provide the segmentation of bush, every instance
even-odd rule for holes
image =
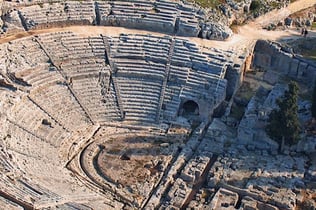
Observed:
[[[261,4],[260,0],[253,0],[250,5],[250,9],[251,11],[255,11],[259,10],[262,6],[262,2]]]

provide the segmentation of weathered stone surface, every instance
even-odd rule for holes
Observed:
[[[232,192],[226,189],[220,188],[216,193],[213,198],[211,203],[210,204],[210,208],[213,209],[219,209],[223,207],[224,207],[227,209],[236,209],[234,208],[238,200],[238,194],[234,192]]]
[[[298,69],[298,78],[301,78],[305,76],[306,74],[307,69],[308,65],[307,63],[301,62],[300,63]]]
[[[176,2],[144,1],[131,2],[119,1],[110,2],[104,1],[89,1],[79,2],[75,1],[55,2],[41,1],[39,5],[28,3],[19,5],[18,11],[9,12],[9,16],[14,16],[16,12],[20,14],[25,30],[38,29],[57,26],[78,25],[107,25],[163,32],[170,34],[175,34],[181,36],[197,36],[202,33],[204,38],[210,39],[223,40],[232,35],[231,29],[221,22],[211,20],[203,9],[197,6],[187,2],[177,1]],[[10,19],[7,24],[13,24],[12,28],[21,27]],[[208,23],[204,21],[208,19]]]
[[[256,53],[254,57],[254,62],[256,66],[257,67],[265,69],[266,68],[270,68],[271,62],[271,56],[268,54]]]
[[[189,193],[190,189],[185,182],[181,179],[177,179],[170,190],[168,194],[167,200],[169,201],[169,205],[171,205],[180,208],[183,204]]]
[[[293,21],[292,18],[288,17],[284,20],[285,25],[287,26],[291,26]]]
[[[314,83],[316,76],[316,66],[312,66],[310,64],[307,68],[307,69],[305,73],[305,77],[309,79],[308,80],[311,84],[315,84]]]
[[[197,102],[199,110],[195,108],[193,115],[204,114],[206,124],[213,109],[228,96],[233,96],[240,79],[239,71],[243,69],[243,57],[236,58],[231,53],[204,49],[186,40],[166,36],[150,35],[124,35],[109,38],[101,36],[81,37],[65,32],[50,34],[41,34],[35,37],[10,42],[2,47],[0,54],[0,69],[4,76],[0,79],[0,125],[0,156],[1,184],[19,199],[34,205],[36,209],[53,208],[60,202],[58,207],[67,209],[67,201],[75,201],[72,207],[80,209],[87,208],[77,203],[85,202],[89,208],[116,209],[129,208],[160,209],[183,209],[192,198],[195,203],[195,209],[220,208],[236,208],[238,198],[252,197],[241,209],[261,208],[270,210],[295,208],[296,193],[310,185],[306,182],[316,179],[315,168],[310,166],[307,158],[298,153],[296,147],[287,147],[285,155],[278,155],[276,149],[277,145],[266,136],[263,125],[271,108],[275,106],[275,100],[278,90],[257,94],[248,105],[245,116],[239,125],[240,131],[237,142],[234,126],[238,126],[238,122],[231,117],[213,120],[207,131],[204,123],[191,133],[196,118],[190,120],[184,115],[177,118],[179,107],[189,99]],[[181,10],[180,18],[168,25],[160,22],[157,28],[196,36],[200,26],[188,21],[194,7],[181,5],[188,15]],[[293,55],[291,51],[276,44],[262,46],[272,54],[261,61],[263,66],[274,70]],[[130,174],[109,177],[96,167],[97,155],[112,155],[111,158],[100,158],[101,163],[108,164],[107,170],[117,174],[124,162],[124,170],[136,163],[135,169]],[[124,20],[123,16],[120,23],[111,18],[112,24],[125,25],[131,23],[131,27],[143,27],[154,30],[152,21],[142,22],[134,19]],[[221,39],[226,36],[222,31],[214,33],[208,30],[204,32],[205,37]],[[243,11],[246,5],[226,0],[230,8]],[[165,1],[159,1],[162,5],[157,8],[148,7],[154,15],[166,8]],[[139,1],[131,14],[138,15],[138,9],[152,3]],[[229,63],[230,67],[226,81],[223,76],[226,70],[222,67],[230,57],[234,57]],[[17,91],[6,90],[1,84],[12,84],[19,86]],[[301,66],[295,62],[290,63],[290,75],[296,76],[296,65]],[[69,13],[71,7],[63,2],[58,2],[64,6],[62,13]],[[312,64],[306,63],[302,78],[311,70]],[[126,138],[131,133],[141,133],[140,139]],[[306,112],[311,106],[301,103],[299,111]],[[30,29],[39,26],[33,19],[28,22]],[[149,142],[144,133],[157,137],[154,142]],[[128,144],[122,146],[117,134],[123,136]],[[231,11],[226,5],[222,10],[229,17]],[[128,186],[118,180],[132,180],[132,184]],[[13,169],[15,161],[19,163],[17,173]],[[111,1],[108,10],[118,2]],[[104,145],[95,142],[98,136]],[[205,15],[200,10],[193,15]],[[6,100],[2,99],[3,94],[9,94]],[[284,58],[274,58],[281,53]],[[112,144],[111,150],[103,150]],[[36,184],[27,185],[34,179]],[[73,173],[64,170],[69,167]],[[45,4],[45,9],[53,8]],[[116,10],[126,10],[127,6]],[[173,0],[168,6],[176,4]],[[8,147],[10,154],[4,152]],[[310,142],[309,147],[316,146]],[[75,198],[67,196],[76,194]],[[297,58],[297,62],[305,62]],[[111,136],[110,130],[116,135]],[[145,159],[144,165],[141,158]]]
[[[298,75],[298,69],[300,61],[296,59],[292,59],[291,64],[290,70],[289,71],[289,75],[295,77]]]
[[[224,40],[231,36],[232,34],[232,32],[230,28],[224,25],[219,24],[215,23],[206,23],[202,26],[201,30],[202,38],[209,39],[220,40]]]
[[[279,60],[279,62],[278,66],[272,67],[275,70],[282,73],[286,75],[286,73],[287,75],[291,66],[292,56],[293,58],[292,54],[284,52],[279,53],[281,54],[275,55],[270,55],[273,56],[278,56]]]
[[[9,13],[4,15],[4,20],[5,20],[4,24],[3,29],[5,33],[14,33],[22,31],[24,31],[24,29],[20,18],[19,17],[18,11],[13,11]]]
[[[278,149],[278,144],[274,141],[270,139],[267,135],[264,130],[264,123],[268,118],[271,111],[277,107],[276,100],[284,93],[285,89],[284,85],[277,84],[270,92],[267,96],[265,91],[258,91],[256,95],[250,100],[245,111],[244,116],[239,124],[238,129],[238,139],[241,143],[252,144],[249,147],[250,150],[253,150],[254,148],[262,150],[274,151]]]
[[[316,138],[312,137],[309,137],[300,141],[299,142],[297,146],[297,150],[298,152],[302,152],[311,153],[316,151]]]
[[[241,209],[244,210],[274,210],[278,210],[278,208],[269,204],[263,203],[256,200],[250,197],[247,197],[247,196],[243,198],[241,202]]]
[[[254,51],[254,56],[253,67],[256,68],[267,71],[277,72],[291,77],[300,79],[310,83],[315,80],[315,71],[316,65],[310,61],[306,60],[300,56],[294,54],[292,49],[287,47],[282,46],[279,44],[267,41],[258,40],[255,46]],[[314,45],[308,45],[304,44],[307,46],[303,48],[310,48]]]

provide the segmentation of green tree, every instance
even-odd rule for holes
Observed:
[[[262,4],[260,0],[253,0],[250,5],[250,10],[253,11],[259,10],[262,6]]]
[[[311,110],[313,119],[314,118],[316,118],[316,80],[315,80],[313,92],[312,99],[312,105]]]
[[[299,89],[296,83],[292,81],[288,86],[288,90],[285,91],[284,95],[277,100],[278,109],[273,110],[269,116],[268,123],[266,127],[267,134],[273,139],[279,142],[281,152],[283,149],[284,143],[291,145],[298,142],[299,138],[300,127],[298,117],[298,107],[297,103],[298,95],[298,91]]]

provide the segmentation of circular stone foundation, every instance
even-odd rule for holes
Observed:
[[[178,151],[178,147],[184,142],[182,138],[157,137],[152,134],[146,134],[142,135],[134,133],[124,134],[109,136],[105,137],[102,133],[95,136],[96,139],[83,150],[80,156],[81,167],[86,174],[93,182],[98,184],[102,188],[111,189],[121,195],[128,200],[134,200],[139,205],[146,199],[162,177]]]

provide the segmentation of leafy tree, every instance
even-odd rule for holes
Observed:
[[[292,81],[288,86],[288,90],[285,91],[284,95],[277,100],[278,109],[273,110],[269,116],[268,123],[266,127],[267,134],[273,139],[281,143],[280,149],[283,150],[284,142],[290,145],[298,142],[299,138],[300,127],[298,117],[298,107],[297,103],[298,95],[298,87],[296,83]]]
[[[312,103],[312,108],[311,106],[312,116],[314,118],[316,118],[316,81],[315,79],[314,90],[313,88]]]

